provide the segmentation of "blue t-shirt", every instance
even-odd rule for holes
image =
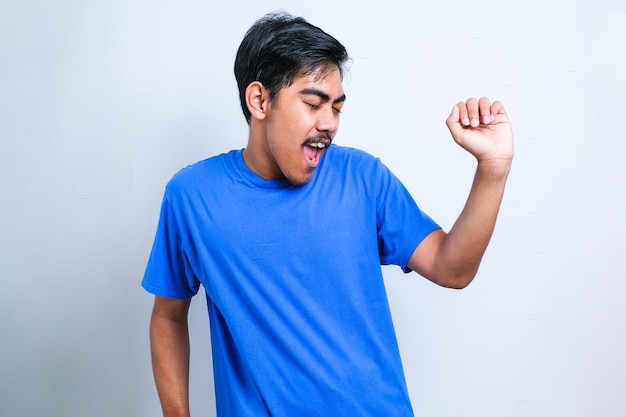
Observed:
[[[150,293],[171,298],[188,298],[196,294],[201,284],[205,288],[210,320],[217,412],[219,416],[347,416],[413,416],[410,404],[382,276],[380,264],[394,264],[404,267],[420,241],[439,226],[421,211],[400,181],[377,159],[362,151],[333,145],[325,152],[309,184],[294,187],[286,179],[264,180],[246,167],[240,150],[213,157],[179,171],[166,187],[157,233],[142,285]]]

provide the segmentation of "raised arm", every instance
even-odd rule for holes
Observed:
[[[150,337],[153,371],[164,417],[189,417],[189,401],[188,396],[190,350],[187,317],[191,299],[181,300],[173,299],[156,296],[150,323]]]
[[[438,230],[430,234],[417,248],[409,260],[409,267],[439,285],[452,288],[463,288],[469,284],[475,276],[494,229],[513,155],[513,136],[508,117],[502,104],[497,101],[492,103],[486,98],[468,100],[455,105],[446,123],[455,141],[477,158],[477,167],[472,186],[465,206],[449,233]]]

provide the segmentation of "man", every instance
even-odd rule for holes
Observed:
[[[187,315],[190,300],[202,284],[206,291],[211,330],[217,412],[219,416],[412,416],[411,409],[383,282],[380,264],[395,264],[448,288],[464,288],[474,278],[494,227],[513,153],[512,134],[503,104],[482,98],[456,104],[446,122],[455,141],[478,159],[476,174],[466,206],[448,234],[420,210],[404,187],[379,160],[363,152],[332,144],[346,97],[341,83],[348,52],[337,40],[302,19],[279,13],[263,17],[248,31],[238,51],[235,66],[242,108],[250,129],[247,147],[211,158],[179,171],[166,187],[157,234],[143,282],[144,288],[156,295],[150,329],[153,367],[164,416],[188,416],[189,349]]]

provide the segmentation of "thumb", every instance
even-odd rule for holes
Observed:
[[[446,120],[446,124],[453,136],[455,136],[462,131],[463,127],[461,126],[460,119],[460,111],[457,104],[455,104],[452,109],[450,114]]]

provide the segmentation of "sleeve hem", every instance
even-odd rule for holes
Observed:
[[[422,234],[418,235],[411,243],[408,247],[408,250],[404,253],[402,257],[401,256],[402,261],[397,264],[402,268],[404,273],[409,273],[414,271],[407,266],[409,260],[413,253],[422,241],[429,235],[436,230],[442,229],[437,225],[433,225],[433,227],[425,230]]]
[[[141,284],[144,289],[148,292],[154,295],[168,298],[179,299],[187,299],[191,298],[197,294],[197,292],[192,292],[184,293],[176,292],[157,287],[151,284],[144,279]]]

